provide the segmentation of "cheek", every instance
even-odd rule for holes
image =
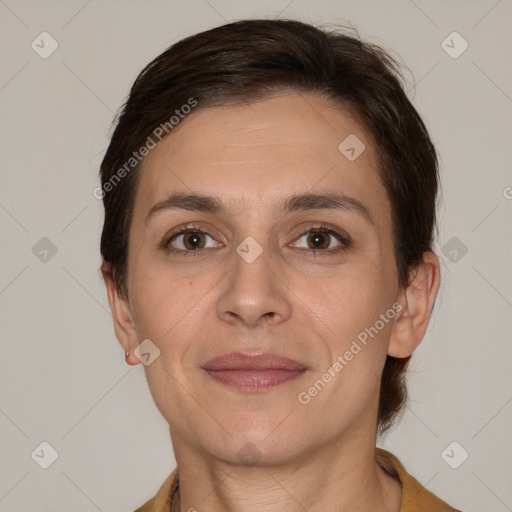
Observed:
[[[197,323],[198,315],[205,314],[204,309],[207,295],[211,292],[212,285],[205,275],[200,279],[193,279],[180,275],[168,268],[162,268],[148,263],[138,268],[133,267],[133,308],[136,312],[137,330],[140,336],[152,339],[163,348],[172,340],[173,344],[179,343],[179,338],[186,337],[186,333],[190,326]]]
[[[317,378],[328,372],[333,377],[328,385],[329,389],[318,403],[327,406],[330,399],[340,410],[357,412],[363,402],[368,403],[374,399],[380,386],[380,373],[385,361],[393,322],[394,311],[391,303],[387,304],[388,296],[378,280],[351,280],[347,278],[329,286],[327,293],[310,296],[309,308],[315,308],[314,315],[322,320],[317,325],[328,354],[325,367],[318,368]]]
[[[314,323],[314,328],[324,345],[327,354],[312,383],[318,378],[329,379],[328,389],[317,402],[318,407],[328,407],[329,402],[336,404],[335,409],[356,414],[363,402],[368,404],[377,396],[380,383],[380,372],[385,361],[393,319],[386,318],[387,322],[381,320],[380,316],[390,309],[392,304],[386,303],[393,298],[388,294],[379,266],[367,264],[357,268],[346,266],[344,272],[314,288],[310,284],[306,312]],[[306,293],[307,282],[302,290]]]
[[[369,262],[365,264],[348,264],[327,278],[322,280],[306,278],[302,282],[301,288],[297,290],[297,295],[307,298],[304,301],[313,314],[324,326],[324,330],[335,334],[340,340],[347,339],[366,327],[373,324],[386,309],[388,305],[384,306],[389,299],[385,283],[382,278],[383,270],[378,266]]]

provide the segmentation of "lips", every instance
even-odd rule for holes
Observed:
[[[265,390],[292,380],[302,375],[308,368],[295,360],[273,354],[248,355],[237,352],[222,355],[212,359],[203,365],[203,369],[215,380],[220,383],[245,392],[255,392]]]
[[[292,370],[294,371],[306,370],[307,367],[292,359],[269,353],[257,355],[248,355],[239,352],[226,354],[213,358],[203,365],[203,369],[215,371],[224,370]]]

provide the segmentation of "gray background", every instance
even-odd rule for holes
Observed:
[[[290,17],[317,24],[352,23],[362,37],[399,53],[418,85],[410,95],[424,119],[441,156],[443,196],[437,250],[442,262],[443,283],[426,337],[413,357],[409,375],[410,403],[398,428],[379,444],[397,455],[410,473],[433,492],[464,512],[512,510],[512,443],[509,430],[512,418],[511,263],[512,182],[510,141],[512,118],[511,34],[512,4],[511,0],[451,1],[253,1],[200,0],[182,1],[58,1],[0,0],[2,67],[0,81],[2,163],[1,167],[0,212],[2,244],[0,271],[1,338],[0,383],[0,511],[131,511],[152,496],[175,465],[167,424],[153,404],[141,366],[129,368],[114,333],[106,294],[100,273],[99,241],[103,216],[102,204],[92,194],[98,185],[97,170],[108,141],[111,120],[141,68],[172,43],[192,33],[243,17]],[[470,46],[456,59],[441,44],[455,30]],[[45,30],[58,42],[58,49],[44,60],[31,46],[32,41],[48,52],[51,42],[38,36]],[[37,464],[51,453],[41,442],[47,441],[59,455],[47,470]],[[464,48],[459,36],[446,40],[453,54]],[[451,466],[461,462],[465,450],[470,456],[455,470]]]

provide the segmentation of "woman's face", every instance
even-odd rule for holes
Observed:
[[[218,459],[239,463],[242,457],[277,463],[299,457],[328,443],[374,434],[381,375],[393,326],[393,305],[399,296],[398,277],[393,253],[390,203],[378,176],[376,149],[360,125],[324,99],[311,95],[287,94],[244,106],[217,107],[194,111],[146,156],[141,172],[130,233],[127,310],[134,326],[128,349],[133,350],[146,338],[159,348],[161,354],[144,369],[154,401],[170,425],[173,439]],[[234,352],[250,355],[272,353],[297,361],[305,371],[207,372],[204,367],[211,358]],[[212,212],[208,201],[192,200],[147,214],[157,204],[176,194],[209,196],[220,208]],[[266,378],[282,378],[285,374],[293,378],[265,388]],[[320,197],[334,194],[346,197],[330,202]],[[190,232],[172,237],[187,226]]]

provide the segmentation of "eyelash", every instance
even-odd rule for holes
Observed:
[[[314,226],[299,235],[298,239],[311,232],[331,235],[342,244],[342,245],[335,249],[300,249],[309,252],[316,256],[328,256],[345,250],[352,246],[352,242],[350,238],[331,228],[327,225],[322,223],[318,226]],[[188,225],[179,231],[164,239],[161,245],[164,250],[171,253],[177,253],[182,254],[187,257],[196,257],[200,256],[209,249],[184,250],[180,249],[170,249],[169,244],[178,236],[192,232],[197,232],[201,234],[205,234],[213,238],[206,232],[202,230],[200,226],[194,225]]]

